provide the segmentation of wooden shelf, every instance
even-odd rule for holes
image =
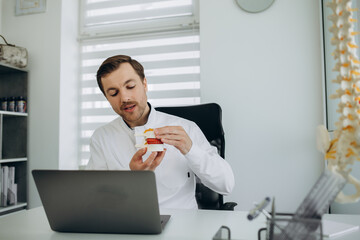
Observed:
[[[0,110],[0,114],[4,115],[7,116],[5,115],[14,116],[22,116],[27,117],[28,115],[28,113],[12,112],[8,111],[4,111]]]
[[[27,149],[28,126],[28,113],[5,111],[0,110],[0,168],[6,166],[15,170],[14,182],[17,184],[17,204],[4,207],[0,207],[0,214],[1,216],[13,213],[27,208],[28,194],[28,183],[29,179],[28,168],[28,153]],[[28,95],[28,69],[19,68],[2,63],[0,63],[0,98],[7,97],[17,97],[21,96],[27,99]]]
[[[22,203],[20,202],[14,205],[4,207],[0,207],[0,213],[4,212],[11,211],[19,209],[25,208],[27,207],[27,203]]]
[[[20,162],[27,161],[27,158],[25,157],[23,158],[16,158],[4,159],[0,159],[0,164],[3,163],[16,162]]]

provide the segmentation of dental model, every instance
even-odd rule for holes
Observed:
[[[145,130],[144,133],[140,134],[136,133],[135,136],[143,136],[144,138],[144,143],[141,145],[136,145],[137,148],[140,148],[147,147],[148,151],[154,152],[155,151],[164,151],[164,146],[160,139],[158,139],[155,137],[154,130],[150,128],[150,129]]]
[[[351,0],[333,0],[326,5],[333,10],[333,14],[327,18],[334,23],[328,30],[334,35],[330,42],[337,47],[332,54],[337,62],[333,70],[338,72],[337,78],[331,82],[337,83],[341,86],[331,98],[340,98],[337,112],[341,114],[339,121],[335,123],[336,128],[332,141],[327,130],[324,126],[318,126],[317,141],[318,149],[323,152],[328,163],[328,169],[334,172],[340,173],[347,178],[348,183],[353,184],[357,192],[351,195],[345,195],[342,191],[337,197],[335,201],[342,203],[350,203],[359,201],[360,197],[360,182],[350,174],[352,169],[350,168],[353,163],[360,160],[360,62],[356,54],[356,50],[358,47],[355,42],[354,36],[360,33],[354,31],[354,23],[357,20],[352,17],[352,13],[358,9],[351,9]]]

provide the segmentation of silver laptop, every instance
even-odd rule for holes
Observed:
[[[90,233],[113,233],[136,234],[159,234],[171,216],[165,215],[160,216],[158,202],[154,171],[96,171],[56,170],[33,170],[32,173],[43,205],[51,228],[53,231],[67,232]]]

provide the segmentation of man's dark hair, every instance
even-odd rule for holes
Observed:
[[[143,81],[145,77],[144,70],[143,66],[137,61],[133,59],[129,56],[123,55],[117,55],[108,58],[102,63],[97,72],[97,82],[100,89],[103,93],[105,96],[105,94],[101,80],[101,78],[113,72],[119,68],[122,63],[129,63],[141,79]]]

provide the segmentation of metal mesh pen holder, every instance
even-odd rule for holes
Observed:
[[[321,219],[311,218],[295,218],[292,216],[282,216],[280,217],[276,217],[273,219],[267,219],[267,227],[265,228],[259,229],[258,238],[260,240],[265,239],[261,237],[265,234],[261,234],[261,232],[266,232],[266,236],[265,240],[322,240],[323,233],[322,228],[322,224]]]

